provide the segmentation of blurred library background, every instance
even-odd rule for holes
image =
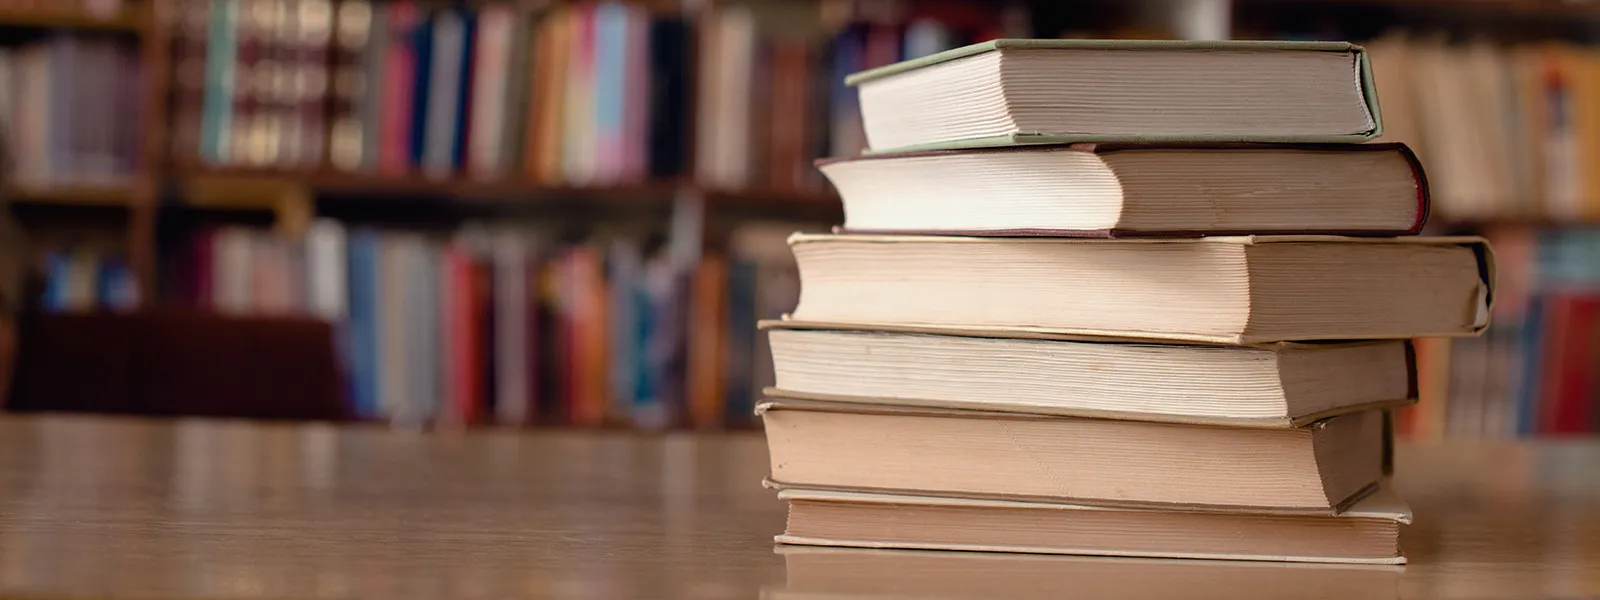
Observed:
[[[9,150],[6,196],[28,276],[11,410],[361,421],[416,427],[470,426],[736,429],[753,427],[752,403],[771,378],[770,358],[754,322],[792,309],[799,287],[784,238],[793,231],[823,231],[841,220],[839,203],[810,161],[857,153],[865,144],[848,73],[995,37],[1314,39],[1363,42],[1371,52],[1389,140],[1410,143],[1426,164],[1436,198],[1429,233],[1478,233],[1496,244],[1500,285],[1494,325],[1483,338],[1418,341],[1420,403],[1397,416],[1398,432],[1421,440],[1583,434],[1600,425],[1600,49],[1600,5],[1542,0],[684,0],[677,2],[326,0],[0,0],[0,111]]]

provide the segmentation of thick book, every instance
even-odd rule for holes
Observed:
[[[792,398],[1189,423],[1212,423],[1256,427],[1297,427],[1350,411],[1410,405],[1416,396],[1414,358],[1409,340],[1308,344],[1282,343],[1247,346],[1153,344],[1057,336],[1016,337],[1004,331],[982,332],[933,329],[834,325],[793,321],[762,321],[772,349],[776,386],[767,395]]]
[[[993,600],[1054,600],[1072,598],[1198,600],[1279,600],[1288,593],[1299,600],[1399,599],[1404,566],[1360,564],[1320,564],[1064,555],[1058,554],[872,549],[779,544],[773,550],[784,558],[786,577],[782,587],[766,590],[764,600],[886,599]]]
[[[807,489],[783,489],[778,494],[789,506],[786,530],[775,539],[780,543],[819,546],[946,550],[1297,562],[1404,564],[1398,542],[1400,526],[1411,522],[1410,508],[1384,485],[1339,515],[1299,515],[1205,512],[1088,506],[1073,504],[896,495]]]
[[[1013,328],[1025,331],[1236,344],[1335,339],[1399,339],[1477,335],[1489,322],[1493,275],[1492,255],[1484,239],[1468,237],[1367,238],[1322,236],[1263,236],[1098,240],[1059,238],[1001,238],[796,234],[789,238],[803,284],[793,319],[825,322],[939,326],[956,329]]]
[[[859,158],[818,160],[817,165],[838,191],[844,204],[845,230],[1093,237],[1295,233],[1392,236],[1418,233],[1428,217],[1429,187],[1415,155],[1403,144],[1213,144],[1087,143],[1065,145],[867,155]]]
[[[1109,141],[1347,142],[1377,138],[1382,132],[1381,117],[1366,54],[1361,47],[1339,42],[1053,40],[1004,39],[975,44],[854,74],[846,82],[857,87],[870,151],[1070,142]]]
[[[1333,417],[1300,428],[1268,429],[1205,423],[1186,424],[771,398],[756,409],[765,424],[771,464],[771,483],[779,486],[952,497],[1062,501],[1103,506],[1154,507],[1295,514],[1337,514],[1373,490],[1382,475],[1383,411],[1364,411]]]

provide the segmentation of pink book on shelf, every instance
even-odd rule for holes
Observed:
[[[387,33],[390,37],[384,62],[383,93],[384,101],[380,109],[379,162],[380,171],[387,176],[404,176],[409,169],[410,130],[415,101],[413,97],[418,59],[414,42],[415,29],[421,25],[421,9],[413,2],[404,0],[388,5]]]
[[[516,17],[510,4],[495,3],[483,6],[478,15],[478,29],[471,73],[471,84],[468,132],[466,138],[468,172],[474,177],[484,179],[494,178],[502,174],[503,160],[501,151],[506,123],[505,89],[509,78],[508,68],[512,28]]]
[[[474,415],[472,393],[474,373],[472,366],[472,293],[473,283],[471,259],[461,247],[452,245],[445,248],[441,257],[440,321],[445,348],[442,353],[445,396],[442,403],[441,417],[447,422],[454,424],[471,423]]]
[[[650,109],[652,96],[650,76],[650,15],[640,7],[630,5],[626,33],[624,104],[624,117],[621,180],[625,182],[640,182],[647,176],[648,162]]]

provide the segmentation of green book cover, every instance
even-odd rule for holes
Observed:
[[[1053,49],[1074,50],[1097,49],[1134,50],[1267,50],[1350,53],[1354,56],[1358,78],[1367,111],[1371,115],[1372,127],[1367,131],[1351,134],[1289,136],[1181,135],[1046,134],[1022,133],[974,138],[867,151],[871,154],[1018,145],[1096,142],[1259,142],[1282,143],[1346,143],[1367,141],[1381,136],[1383,129],[1378,96],[1368,55],[1362,46],[1344,42],[1258,41],[999,39],[995,39],[852,74],[845,79],[846,84],[852,86],[954,60],[1007,49]]]

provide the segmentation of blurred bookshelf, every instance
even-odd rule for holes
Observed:
[[[810,162],[820,157],[856,154],[864,145],[853,94],[839,82],[846,73],[993,37],[1198,37],[1346,39],[1367,44],[1374,57],[1388,140],[1411,143],[1425,162],[1436,195],[1431,233],[1483,233],[1500,249],[1503,286],[1493,329],[1484,339],[1420,342],[1422,403],[1399,416],[1400,430],[1418,438],[1594,432],[1598,331],[1579,337],[1600,297],[1600,207],[1600,5],[1538,0],[1075,0],[792,0],[669,2],[322,0],[0,0],[0,79],[8,90],[0,104],[17,163],[9,196],[32,240],[40,319],[104,312],[132,319],[178,311],[226,321],[307,318],[328,322],[345,386],[339,418],[403,423],[712,428],[750,426],[749,405],[771,376],[753,322],[787,311],[798,291],[783,235],[794,230],[822,231],[841,220],[839,203]]]

